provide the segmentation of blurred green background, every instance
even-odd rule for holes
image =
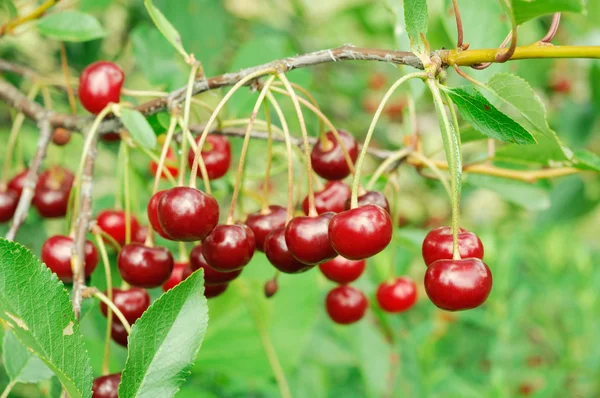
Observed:
[[[486,247],[485,259],[494,274],[494,288],[488,301],[478,309],[460,313],[441,312],[429,302],[421,285],[425,269],[420,254],[420,242],[431,227],[448,224],[449,204],[441,185],[404,165],[393,179],[383,177],[377,184],[391,200],[396,220],[403,219],[389,248],[368,263],[367,271],[356,284],[374,302],[374,291],[393,266],[394,274],[412,276],[419,286],[419,304],[403,315],[385,315],[374,304],[364,320],[352,326],[336,326],[324,312],[324,296],[334,286],[315,270],[298,276],[281,275],[278,295],[268,301],[263,295],[263,284],[275,271],[258,251],[250,265],[224,295],[210,301],[209,328],[192,373],[178,397],[275,397],[279,394],[263,345],[265,337],[273,344],[295,397],[598,397],[600,389],[600,181],[592,172],[531,185],[466,175],[462,206],[462,225],[478,234]],[[293,55],[347,44],[390,49],[409,49],[399,14],[402,1],[338,0],[158,0],[154,2],[181,33],[185,48],[202,61],[207,75],[214,75]],[[100,59],[114,60],[126,70],[126,88],[172,90],[184,84],[188,74],[187,66],[154,27],[141,0],[65,0],[52,10],[75,8],[94,14],[108,32],[104,39],[66,46],[73,75],[77,75],[87,64]],[[481,81],[498,72],[512,72],[527,80],[544,101],[552,127],[568,147],[600,152],[600,63],[580,60],[510,62],[471,74]],[[359,61],[323,65],[290,73],[290,79],[310,90],[333,123],[362,139],[385,89],[408,69]],[[61,79],[59,43],[42,38],[33,25],[26,25],[17,36],[0,39],[0,57],[32,67],[47,76]],[[460,0],[467,42],[474,48],[496,47],[510,30],[498,1]],[[102,143],[96,171],[94,211],[113,207],[120,183],[118,143]],[[588,0],[588,15],[565,15],[555,43],[600,45],[600,0]],[[407,131],[403,109],[406,91],[392,98],[399,110],[387,112],[377,127],[374,145],[389,149],[400,148]],[[452,48],[456,34],[450,1],[430,0],[430,41],[432,48]],[[259,208],[252,196],[263,182],[265,142],[251,142],[240,217]],[[426,154],[442,148],[431,100],[420,87],[412,87]],[[89,303],[82,325],[96,375],[100,375],[105,321],[95,303]],[[32,209],[17,238],[37,255],[46,236],[67,231],[64,221],[42,221]],[[134,152],[132,184],[134,211],[146,223],[145,208],[152,184],[148,157]],[[75,136],[67,147],[52,147],[44,165],[62,164],[74,170],[81,154],[81,137]],[[256,96],[243,90],[228,104],[224,118],[248,118]],[[277,146],[274,173],[273,203],[285,204],[284,147]],[[542,17],[520,27],[520,43],[533,42],[544,35],[551,19]],[[27,162],[35,149],[36,126],[27,121],[20,135],[19,152]],[[236,176],[232,173],[212,186],[223,210],[227,208]],[[53,396],[56,392],[51,381],[42,387],[17,385],[11,397]],[[6,142],[14,113],[0,103],[0,141]],[[485,142],[465,144],[465,159],[485,157]],[[111,371],[120,371],[126,358],[126,350],[114,344]],[[63,92],[52,90],[53,108],[68,113],[68,103]],[[299,132],[290,103],[282,97],[293,133]],[[27,92],[31,83],[8,74],[4,76]],[[199,98],[216,105],[221,94],[210,91]],[[100,289],[106,285],[100,270],[91,279]],[[311,135],[319,133],[315,117],[308,115]],[[200,109],[192,116],[199,124],[209,116]],[[566,80],[570,89],[565,93],[552,89]],[[466,84],[449,71],[451,85]],[[299,199],[305,195],[305,184],[296,184]],[[236,155],[240,152],[241,140],[232,139]],[[503,159],[503,165],[514,166],[518,159]],[[123,97],[127,102],[142,102],[144,98]],[[297,181],[305,181],[297,161]],[[0,380],[3,389],[8,380],[1,369]],[[371,170],[378,164],[371,158],[366,167]],[[155,119],[157,135],[165,131]],[[25,10],[37,2],[21,2]],[[176,253],[178,248],[160,239]],[[0,161],[5,159],[3,144]]]

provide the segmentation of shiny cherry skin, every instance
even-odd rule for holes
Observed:
[[[383,193],[376,191],[368,191],[362,195],[358,196],[358,208],[365,205],[370,204],[376,205],[381,207],[389,214],[391,214],[390,207],[389,203]],[[349,198],[345,204],[345,210],[350,210],[351,206],[351,202]]]
[[[241,269],[229,272],[219,272],[212,268],[205,260],[203,252],[202,245],[198,245],[194,247],[190,253],[190,267],[192,271],[195,271],[202,268],[204,271],[204,281],[206,286],[225,284],[237,278],[241,273]]]
[[[326,297],[326,309],[329,316],[335,323],[342,324],[350,324],[359,321],[364,315],[368,306],[368,301],[363,292],[353,287],[346,285],[342,285],[331,290]]]
[[[206,168],[209,179],[212,180],[223,177],[229,169],[231,162],[231,147],[228,139],[223,136],[209,134],[206,138],[203,148],[201,152]],[[190,169],[193,165],[195,153],[192,148],[188,153],[188,162]],[[196,143],[200,142],[200,137],[196,137]],[[198,173],[198,177],[201,177],[201,173],[199,169]]]
[[[492,289],[492,274],[489,268],[480,258],[465,258],[460,260],[442,259],[431,263],[427,269],[424,280],[426,293],[435,306],[448,311],[456,311],[476,308],[485,302]]]
[[[113,298],[113,302],[122,313],[129,323],[132,324],[143,314],[150,305],[151,299],[148,293],[145,289],[134,287],[132,287],[126,290],[115,288],[112,289]],[[100,307],[103,314],[106,318],[108,309],[105,303],[101,302]],[[113,312],[113,320],[116,322],[120,322],[119,318]]]
[[[9,189],[4,191],[0,191],[0,224],[9,221],[13,216],[16,210],[18,204],[19,198],[18,194],[14,191]]]
[[[320,264],[319,267],[324,276],[331,281],[341,284],[347,284],[354,281],[360,277],[364,271],[366,264],[366,260],[350,260],[338,255],[337,257],[327,262]]]
[[[121,90],[125,77],[123,71],[115,63],[104,61],[99,61],[87,66],[82,72],[79,79],[79,99],[84,108],[93,114],[98,114],[110,103],[120,103]]]
[[[451,227],[439,227],[430,231],[426,236],[423,242],[422,249],[422,253],[425,264],[429,265],[435,261],[442,259],[453,259],[453,240]],[[476,234],[465,230],[461,228],[458,235],[459,245],[459,251],[462,258],[476,258],[483,259],[484,253],[484,248],[482,243]]]
[[[214,197],[194,188],[186,187],[175,187],[164,192],[161,197],[158,204],[158,217],[162,230],[169,238],[179,241],[203,241],[213,230],[217,225],[219,218],[219,207],[217,202]]]
[[[297,260],[288,249],[285,238],[285,228],[281,227],[268,234],[265,240],[264,249],[266,257],[275,268],[284,273],[293,274],[304,272],[314,267],[314,265],[308,265]]]
[[[144,243],[147,238],[149,231],[147,226],[140,225],[135,235],[132,236],[132,241],[135,242],[140,243]]]
[[[344,155],[344,151],[332,132],[326,132],[326,145],[324,145],[320,139],[315,145],[311,153],[311,161],[313,170],[320,176],[328,180],[341,180],[351,173]],[[358,155],[358,146],[356,141],[352,135],[347,132],[342,130],[338,130],[340,138],[350,157],[353,164],[356,160]]]
[[[223,284],[211,285],[204,285],[205,289],[204,294],[207,299],[213,298],[223,294],[229,285],[227,282]],[[183,279],[185,279],[191,275],[194,271],[189,266],[184,269],[183,274]]]
[[[36,186],[36,190],[70,190],[75,179],[75,175],[69,170],[60,166],[53,166],[40,174]]]
[[[286,209],[280,206],[275,205],[271,205],[266,212],[260,211],[248,215],[245,224],[254,232],[256,246],[256,250],[260,251],[264,251],[264,245],[267,235],[274,230],[285,226],[287,214]]]
[[[45,218],[58,218],[63,217],[66,215],[68,208],[68,203],[70,194],[70,190],[37,189],[32,202],[40,215]]]
[[[160,178],[163,179],[167,179],[167,174],[165,170],[166,168],[175,179],[178,175],[178,164],[177,159],[174,154],[170,147],[167,154],[164,165],[164,168]],[[158,165],[155,161],[151,161],[149,165],[149,170],[152,176],[156,175],[158,171]]]
[[[337,213],[344,210],[346,201],[350,199],[351,193],[351,187],[340,181],[328,181],[322,191],[315,192],[314,199],[315,197],[315,205],[318,215],[327,212],[332,212]],[[302,206],[304,213],[308,215],[309,211],[308,206],[308,196],[303,201]]]
[[[128,334],[125,328],[121,323],[117,322],[113,322],[111,326],[111,337],[114,342],[124,347],[128,347]]]
[[[415,282],[411,279],[407,277],[400,277],[390,281],[383,282],[379,285],[376,293],[376,297],[379,305],[384,311],[392,313],[397,313],[405,311],[411,308],[416,303],[417,297],[417,288]]]
[[[124,211],[112,210],[106,210],[99,213],[96,220],[99,227],[107,234],[115,240],[122,246],[126,243],[126,216]],[[130,227],[131,229],[130,234],[131,238],[136,236],[140,227],[140,226],[137,220],[134,216],[130,216]]]
[[[189,263],[185,262],[175,262],[171,275],[167,281],[162,285],[162,289],[166,292],[176,286],[183,281],[183,272],[185,268],[189,266]]]
[[[121,140],[121,136],[120,133],[114,132],[110,132],[108,133],[102,134],[100,139],[105,142],[116,142]]]
[[[212,268],[217,271],[224,272],[230,272],[239,270],[249,263],[253,256],[255,249],[255,241],[254,234],[250,228],[244,224],[236,224],[232,225],[218,225],[206,239],[202,242],[202,252],[207,263]]]
[[[382,207],[369,204],[342,212],[333,217],[329,226],[329,236],[332,245],[336,252],[347,259],[356,260],[364,259],[375,255],[383,250],[391,241],[393,228],[390,216]]]
[[[121,373],[114,373],[116,374],[111,374],[94,379],[92,387],[93,393],[91,398],[118,398],[118,388],[121,381]]]
[[[315,217],[306,216],[296,217],[291,220],[286,227],[285,232],[285,238],[288,249],[296,259],[303,263],[310,265],[314,265],[331,260],[337,255],[329,240],[328,231],[330,221],[335,214],[328,212]]]
[[[166,239],[170,239],[161,227],[158,214],[158,205],[162,196],[167,190],[163,190],[155,193],[150,199],[148,203],[147,209],[147,213],[150,224],[152,227],[152,229],[162,237]]]
[[[73,275],[71,267],[71,260],[73,245],[73,239],[69,237],[60,235],[56,235],[47,239],[44,243],[41,249],[41,260],[64,282],[73,282]],[[85,277],[88,278],[92,273],[96,267],[98,262],[98,254],[94,245],[87,239],[84,246],[85,258]]]
[[[160,286],[168,280],[172,272],[174,264],[173,258],[168,249],[161,247],[148,247],[142,244],[136,243],[130,243],[122,248],[117,259],[117,263],[122,279],[126,282],[134,286],[146,288],[151,288]]]
[[[7,188],[15,192],[20,199],[20,197],[22,192],[24,188],[28,172],[28,169],[26,169],[21,172],[13,177],[8,183]]]

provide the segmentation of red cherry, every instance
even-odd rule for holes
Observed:
[[[101,61],[88,65],[82,72],[79,79],[79,98],[81,103],[85,109],[94,114],[98,114],[110,103],[120,103],[120,98],[121,90],[125,77],[123,71],[115,63],[104,61]]]
[[[172,272],[174,260],[168,249],[161,247],[148,247],[142,244],[136,243],[130,243],[122,248],[117,259],[117,263],[122,279],[133,286],[148,288],[158,287],[168,280]]]
[[[166,190],[162,190],[155,193],[150,199],[147,208],[147,213],[150,224],[152,227],[152,229],[162,237],[166,239],[170,239],[166,234],[163,229],[159,222],[158,209],[159,202]]]
[[[392,313],[397,313],[405,311],[412,307],[416,303],[417,297],[417,290],[416,285],[413,280],[407,277],[399,277],[392,281],[382,282],[378,287],[376,295],[379,305],[384,311]]]
[[[572,89],[572,85],[570,80],[568,78],[564,77],[560,77],[552,80],[550,87],[553,91],[557,93],[566,94],[570,93]]]
[[[72,282],[73,276],[71,265],[71,261],[73,245],[73,239],[69,237],[60,235],[56,235],[47,239],[44,243],[41,249],[41,260],[64,282]],[[85,278],[89,277],[95,269],[98,262],[98,254],[94,245],[87,239],[84,246],[85,258]]]
[[[264,247],[266,256],[272,265],[281,272],[292,274],[301,273],[313,268],[313,265],[304,264],[296,259],[288,249],[285,238],[285,228],[281,227],[273,231],[266,236]]]
[[[168,280],[164,283],[162,287],[165,292],[171,289],[183,281],[183,271],[189,264],[185,262],[175,262],[171,275]]]
[[[68,130],[60,127],[55,129],[52,135],[52,141],[55,145],[59,146],[63,146],[69,143],[72,133]]]
[[[328,180],[340,180],[351,174],[342,148],[332,132],[326,132],[327,145],[323,145],[321,139],[316,143],[311,153],[311,159],[313,170],[320,176]],[[347,132],[342,130],[338,130],[341,140],[349,154],[353,164],[356,160],[358,155],[358,146],[356,141],[352,135]]]
[[[280,206],[275,205],[271,205],[266,213],[261,211],[248,215],[245,223],[254,233],[256,245],[256,249],[260,251],[264,251],[264,243],[267,236],[271,231],[285,226],[287,215],[286,209]]]
[[[452,311],[471,309],[480,306],[487,298],[492,288],[492,275],[488,266],[481,260],[477,258],[467,258],[459,260],[448,260],[446,259],[438,260],[430,264],[425,275],[425,289],[431,301],[438,307],[445,310]]]
[[[346,285],[342,285],[331,290],[326,297],[326,309],[331,319],[338,324],[350,324],[359,321],[364,315],[368,306],[368,301],[364,294],[359,290],[353,287]]]
[[[11,190],[7,190],[3,191],[0,191],[0,223],[6,222],[10,220],[13,216],[16,210],[18,203],[19,199],[18,195],[15,191]]]
[[[105,142],[114,142],[119,141],[121,140],[121,136],[119,133],[115,132],[111,132],[101,135],[101,140]]]
[[[213,285],[205,285],[205,290],[204,294],[207,299],[213,298],[218,296],[225,292],[229,285],[227,282],[223,284]],[[185,279],[191,275],[194,272],[189,266],[184,269],[183,274],[183,279]]]
[[[209,179],[213,180],[223,177],[227,172],[230,166],[231,160],[231,149],[229,141],[226,137],[217,135],[207,135],[204,146],[201,152],[202,157],[204,161]],[[190,149],[188,156],[188,162],[190,169],[193,165],[195,154],[194,149]],[[201,137],[196,137],[196,143],[199,143]],[[198,171],[198,177],[202,177],[200,171]]]
[[[197,245],[192,250],[190,254],[190,267],[193,272],[201,268],[204,270],[204,280],[205,286],[208,286],[225,284],[237,278],[241,273],[241,269],[229,272],[220,272],[213,269],[205,260],[203,252],[202,245]]]
[[[175,179],[178,175],[177,159],[174,154],[170,147],[167,154],[164,165],[164,168],[168,169],[168,170]],[[155,161],[151,161],[149,165],[149,169],[152,176],[155,176],[158,170],[158,165]],[[163,170],[162,174],[160,178],[165,180],[167,177],[167,173]]]
[[[118,388],[121,381],[121,373],[116,373],[107,375],[94,379],[92,389],[93,393],[92,398],[118,398]]]
[[[214,270],[222,272],[229,272],[239,270],[250,262],[254,253],[255,247],[255,241],[253,232],[246,224],[236,224],[234,225],[218,225],[206,239],[202,242],[202,252],[206,261]]]
[[[124,211],[112,210],[104,210],[97,217],[97,225],[107,234],[115,240],[122,246],[126,243],[126,216]],[[140,227],[136,218],[131,215],[130,218],[130,233],[131,238],[136,236]]]
[[[41,189],[36,189],[36,192],[32,202],[42,217],[47,218],[56,218],[63,217],[67,214],[70,190],[57,190],[45,189]]]
[[[296,259],[305,264],[313,265],[331,260],[337,255],[330,242],[328,235],[328,227],[334,213],[328,212],[315,217],[306,216],[296,217],[291,220],[286,227],[285,232],[285,238],[288,249]]]
[[[378,206],[369,204],[339,213],[333,217],[329,226],[329,236],[331,244],[338,254],[348,259],[357,260],[368,258],[382,251],[391,241],[393,228],[391,219],[389,215],[385,210]]]
[[[391,214],[390,207],[389,203],[383,193],[376,191],[369,191],[364,194],[359,196],[358,197],[358,207],[360,207],[369,204],[376,205],[382,208],[389,214]],[[351,210],[351,201],[352,200],[348,199],[345,204],[345,210]]]
[[[117,322],[113,322],[111,326],[111,337],[114,342],[124,347],[127,347],[128,343],[128,334],[125,328],[121,323]]]
[[[422,254],[426,265],[429,265],[435,261],[442,259],[453,259],[453,240],[451,227],[439,227],[430,231],[424,239],[422,247]],[[462,258],[476,258],[483,259],[484,253],[483,245],[477,235],[473,233],[460,228],[458,236],[460,254]]]
[[[25,184],[28,172],[28,169],[26,169],[21,172],[12,178],[8,183],[7,188],[17,193],[18,197],[20,198],[22,192],[25,186]]]
[[[129,323],[132,324],[142,316],[142,315],[150,305],[151,299],[147,291],[141,288],[132,287],[126,290],[122,290],[117,288],[112,288],[113,302],[122,313]],[[101,310],[105,317],[107,316],[107,305],[101,301],[100,306]],[[119,318],[113,312],[113,320],[116,322],[120,322]]]
[[[137,231],[136,234],[132,237],[132,241],[134,242],[141,243],[145,243],[146,238],[147,240],[148,232],[149,232],[148,227],[144,226],[140,226]]]
[[[218,223],[219,217],[219,207],[217,202],[212,196],[194,188],[184,187],[176,187],[168,190],[163,193],[158,204],[158,218],[163,231],[169,237],[174,240],[183,241],[199,241],[203,240],[211,233]]]
[[[325,263],[320,264],[319,267],[321,271],[327,279],[340,284],[347,284],[356,280],[361,276],[365,268],[366,264],[366,260],[350,260],[338,255],[337,257]]]
[[[53,166],[40,174],[36,186],[36,190],[70,190],[75,179],[74,174],[69,170],[60,166]]]
[[[346,201],[350,199],[351,193],[350,187],[342,182],[338,181],[330,181],[326,183],[325,188],[321,191],[315,192],[315,205],[318,215],[327,212],[332,212],[337,213],[344,210]],[[309,211],[308,206],[308,196],[303,201],[302,205],[304,213],[308,215]]]
[[[384,74],[380,72],[376,72],[369,78],[368,85],[371,90],[375,90],[376,91],[381,90],[385,86],[387,82],[387,78]]]

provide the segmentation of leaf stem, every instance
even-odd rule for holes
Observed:
[[[112,302],[113,298],[112,279],[110,263],[108,257],[102,234],[100,232],[100,228],[96,227],[93,232],[103,263],[105,273],[107,298]],[[113,315],[111,307],[107,307],[107,324],[102,371],[102,375],[106,375],[110,373],[109,366],[110,344],[112,325],[112,315]]]
[[[17,384],[17,381],[15,380],[11,380],[8,384],[0,397],[1,398],[8,398],[10,393],[15,385]]]
[[[404,148],[385,159],[375,171],[367,184],[366,189],[368,191],[372,190],[374,185],[379,178],[395,163],[399,162],[406,157],[412,153],[412,149]]]

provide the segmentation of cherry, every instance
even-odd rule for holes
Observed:
[[[375,90],[376,91],[381,90],[385,86],[387,82],[387,78],[384,74],[380,72],[376,72],[369,78],[368,85],[371,90]]]
[[[286,209],[280,206],[274,205],[270,205],[267,212],[259,211],[248,216],[245,223],[253,232],[255,237],[256,249],[260,251],[264,251],[264,243],[267,236],[271,231],[285,226],[287,214]]]
[[[92,388],[93,392],[92,398],[118,398],[118,388],[121,381],[121,373],[116,373],[107,375],[94,379]]]
[[[205,289],[204,294],[207,299],[213,298],[218,296],[225,292],[229,285],[227,282],[223,284],[211,285],[204,285]],[[184,269],[183,274],[183,279],[185,279],[191,275],[194,271],[189,266]]]
[[[285,238],[285,228],[281,227],[268,234],[265,240],[264,249],[266,257],[275,268],[284,273],[292,274],[301,273],[313,268],[313,265],[308,265],[297,260],[288,249]]]
[[[348,259],[357,260],[368,258],[382,251],[391,241],[393,228],[391,219],[388,213],[381,207],[369,204],[364,206],[359,207],[339,213],[333,217],[329,226],[329,236],[331,244],[338,254]]]
[[[126,216],[124,211],[112,210],[104,210],[97,217],[97,224],[104,232],[110,236],[122,246],[126,243]],[[140,226],[136,218],[131,215],[130,218],[130,237],[133,238],[137,235]]]
[[[213,180],[223,177],[227,172],[230,166],[231,160],[231,149],[229,141],[226,137],[217,135],[207,135],[204,146],[201,152],[202,158],[205,164],[209,179]],[[194,149],[190,149],[188,156],[188,162],[190,169],[193,165],[195,154]],[[196,143],[199,143],[201,137],[196,137]],[[202,177],[200,171],[198,173],[198,177]]]
[[[10,190],[0,191],[0,222],[6,222],[10,220],[13,216],[16,210],[18,203],[19,199],[18,195],[15,191],[8,189]]]
[[[126,290],[122,290],[117,288],[112,288],[113,302],[122,313],[129,323],[132,324],[143,314],[150,305],[151,301],[150,297],[147,291],[141,288],[132,287]],[[100,306],[101,310],[105,317],[107,316],[107,305],[101,301]],[[120,322],[119,318],[113,312],[113,320],[116,322]]]
[[[72,238],[60,235],[56,235],[47,239],[44,243],[41,249],[41,260],[64,282],[72,282],[73,278],[71,263],[72,252],[74,243]],[[98,262],[98,254],[94,245],[87,239],[84,246],[85,258],[85,278],[89,277],[95,269]]]
[[[25,186],[26,181],[28,172],[28,169],[26,169],[21,172],[12,178],[8,183],[7,188],[17,193],[18,197],[20,197],[23,190]]]
[[[70,190],[37,189],[32,202],[41,216],[45,218],[56,218],[63,217],[66,215],[68,208],[68,203],[70,194]]]
[[[368,301],[364,294],[359,290],[353,287],[346,285],[342,285],[331,290],[326,297],[326,309],[331,319],[338,324],[350,324],[359,321],[364,315],[368,306]]]
[[[416,303],[417,297],[417,290],[416,285],[413,280],[407,277],[400,277],[390,281],[382,282],[378,287],[376,297],[380,307],[386,312],[397,313],[405,311],[412,307]]]
[[[129,284],[140,287],[149,288],[158,287],[168,280],[172,272],[174,260],[168,249],[161,247],[148,247],[142,244],[136,243],[130,243],[122,248],[117,259],[117,263],[122,279]]]
[[[315,205],[318,215],[327,212],[332,212],[337,213],[344,210],[346,201],[350,200],[351,190],[349,186],[339,181],[330,181],[326,183],[325,188],[321,191],[315,192],[314,199],[315,197]],[[303,201],[302,205],[304,213],[308,215],[309,211],[308,206],[308,196]]]
[[[296,217],[291,220],[286,227],[285,232],[285,239],[288,249],[296,259],[303,263],[310,265],[314,265],[331,260],[337,255],[330,242],[328,235],[328,227],[332,218],[336,214],[328,212],[315,217],[305,216]]]
[[[158,205],[158,218],[163,231],[170,239],[181,241],[194,241],[203,240],[211,233],[218,223],[219,217],[219,208],[218,203],[212,196],[194,188],[184,187],[175,187],[164,192],[160,198]]]
[[[219,272],[212,268],[205,260],[203,252],[203,245],[197,245],[192,250],[190,254],[190,267],[193,272],[201,268],[204,270],[204,280],[205,286],[218,285],[227,283],[238,277],[241,273],[241,269],[228,272]]]
[[[366,264],[366,260],[349,260],[341,256],[338,256],[333,259],[325,263],[320,264],[319,267],[321,271],[327,279],[340,284],[346,284],[354,281],[361,276],[365,268]]]
[[[320,139],[315,145],[311,153],[311,159],[313,170],[320,176],[328,180],[340,180],[351,174],[342,148],[331,131],[326,133],[326,145],[324,145]],[[347,132],[342,130],[338,130],[339,135],[353,163],[356,161],[358,154],[358,146],[356,141],[352,135]]]
[[[277,293],[278,289],[278,283],[276,278],[267,281],[264,286],[264,293],[266,298],[268,298],[272,297]]]
[[[383,193],[376,191],[369,191],[364,194],[359,196],[358,197],[358,206],[360,207],[369,204],[376,205],[382,208],[389,214],[391,214],[390,207],[389,203]],[[352,200],[348,199],[345,204],[345,210],[351,210],[351,201]]]
[[[175,262],[171,275],[167,281],[162,285],[163,291],[167,291],[171,289],[183,281],[183,271],[189,264],[185,262]]]
[[[121,90],[125,77],[123,71],[115,63],[104,61],[99,61],[87,66],[82,72],[79,79],[79,98],[81,103],[85,109],[94,114],[98,114],[110,103],[120,103],[120,98]]]
[[[178,174],[177,160],[171,148],[169,148],[167,154],[164,165],[163,171],[160,178],[163,179],[167,179],[167,174],[164,169],[168,169],[173,178],[177,178]],[[149,165],[149,169],[152,176],[155,176],[158,170],[158,165],[155,161],[151,161]]]
[[[72,133],[68,130],[60,127],[55,129],[52,135],[52,141],[55,145],[59,146],[63,146],[69,143]]]
[[[479,306],[486,300],[492,289],[492,275],[490,269],[481,259],[475,258],[465,258],[467,259],[454,260],[442,259],[431,263],[427,269],[424,280],[426,292],[433,304],[442,309],[452,311],[471,309]]]
[[[70,190],[75,179],[74,174],[69,170],[60,166],[54,166],[41,173],[36,186],[36,190]]]
[[[203,241],[202,248],[202,252],[206,261],[214,270],[222,272],[229,272],[239,270],[251,261],[255,248],[255,241],[254,234],[250,228],[244,224],[235,224],[233,225],[218,225],[207,238]]]
[[[166,239],[170,239],[164,231],[159,221],[158,210],[158,205],[162,196],[167,190],[163,190],[155,193],[150,199],[147,208],[147,213],[150,224],[152,227],[152,229],[162,237]]]
[[[121,136],[120,133],[114,132],[110,132],[101,135],[101,140],[105,142],[114,142],[119,141],[121,140]]]
[[[120,345],[124,347],[128,347],[128,334],[125,328],[121,323],[117,322],[113,322],[111,326],[111,337],[113,341]]]
[[[453,240],[451,227],[439,227],[430,231],[426,236],[423,242],[422,249],[422,253],[426,266],[437,260],[444,259],[453,259]],[[476,234],[460,228],[458,236],[460,254],[462,258],[476,258],[483,259],[484,251],[482,243]]]
[[[147,238],[149,231],[147,226],[140,226],[134,236],[132,236],[132,241],[135,242],[140,243],[144,243]]]

